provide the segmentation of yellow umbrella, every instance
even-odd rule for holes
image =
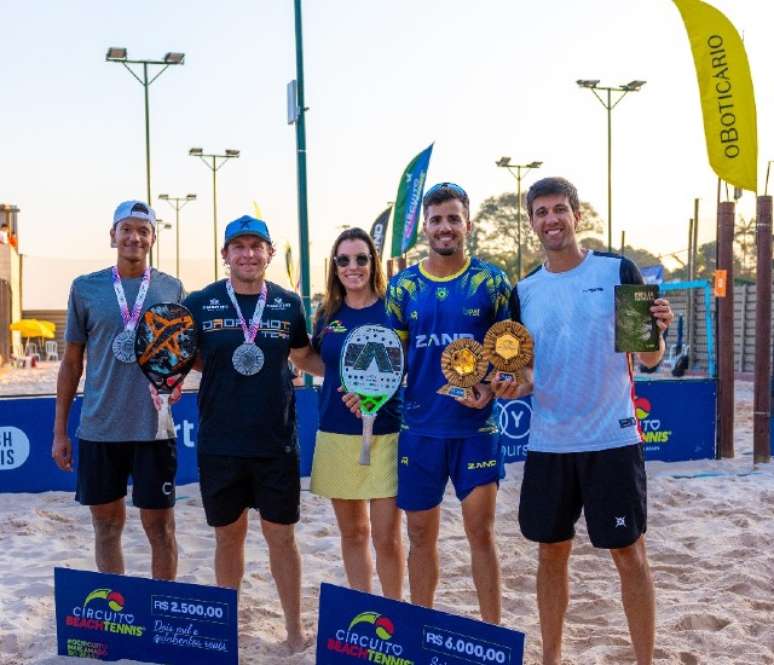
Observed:
[[[55,326],[52,322],[33,319],[21,319],[9,325],[9,330],[19,332],[21,336],[26,338],[35,337],[39,337],[51,339],[55,338]]]
[[[36,320],[44,327],[49,329],[50,333],[50,337],[51,339],[55,338],[56,326],[54,323],[46,320]]]

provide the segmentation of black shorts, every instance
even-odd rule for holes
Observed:
[[[132,501],[136,507],[146,509],[164,509],[173,507],[175,503],[175,476],[177,469],[177,451],[175,439],[160,440],[149,442],[96,442],[79,439],[76,493],[76,500],[84,505],[99,505],[109,503],[126,496],[129,475],[133,478]]]
[[[251,458],[223,455],[200,454],[198,458],[200,491],[208,525],[215,527],[227,526],[238,520],[245,508],[256,508],[264,520],[280,524],[295,524],[300,518],[300,477],[298,453],[293,448],[293,452],[274,458]]]
[[[642,445],[628,445],[623,447],[592,452],[574,453],[546,453],[529,451],[526,459],[520,499],[519,520],[522,533],[527,539],[542,543],[553,543],[572,539],[576,533],[574,527],[583,509],[591,542],[595,547],[609,549],[626,547],[632,544],[647,530],[647,501],[646,478]]]

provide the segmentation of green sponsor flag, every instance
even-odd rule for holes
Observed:
[[[433,144],[414,157],[405,169],[400,180],[394,211],[391,254],[393,258],[403,255],[416,244],[418,222],[426,177],[433,146]]]

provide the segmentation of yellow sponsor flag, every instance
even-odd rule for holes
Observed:
[[[757,126],[754,93],[748,61],[743,43],[736,29],[720,11],[700,0],[674,0],[682,16],[688,35],[696,68],[702,108],[709,161],[713,169],[720,178],[741,189],[757,192]]]
[[[297,292],[299,291],[299,286],[297,276],[296,278],[297,272],[294,264],[291,244],[286,241],[285,252],[285,257],[286,269],[291,289]]]

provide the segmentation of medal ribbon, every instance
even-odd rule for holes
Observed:
[[[243,331],[245,342],[249,343],[253,343],[257,334],[267,298],[267,289],[265,281],[263,282],[253,315],[250,320],[249,327],[243,315],[240,307],[236,298],[236,294],[230,279],[226,280],[226,289],[229,297],[238,315],[240,325]]]
[[[115,265],[112,269],[113,284],[124,325],[125,330],[134,330],[139,320],[143,304],[146,297],[149,286],[151,274],[150,267],[146,267],[131,313],[129,311],[128,304],[117,267]]]

